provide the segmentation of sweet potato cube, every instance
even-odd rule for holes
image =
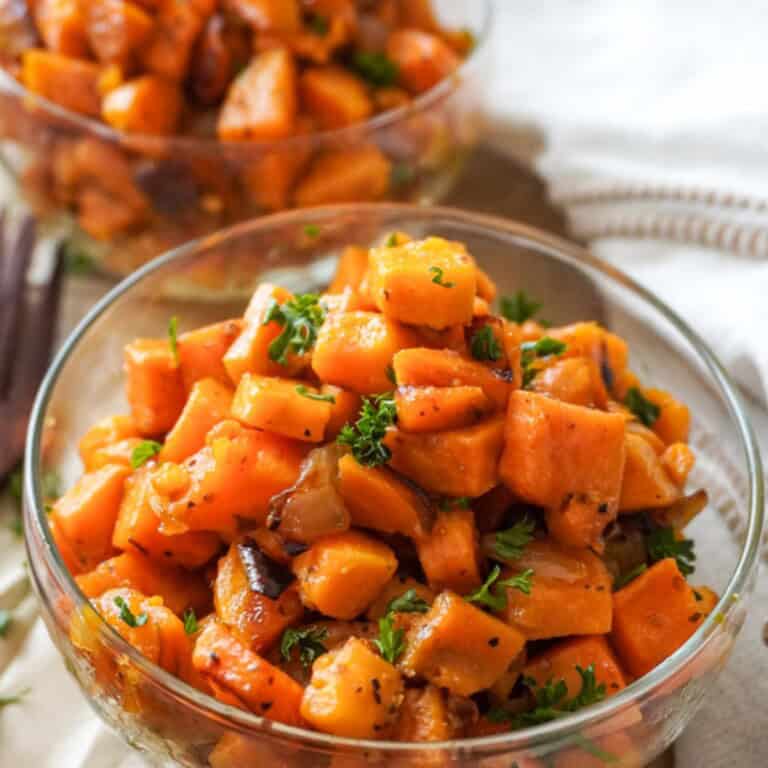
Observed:
[[[385,197],[390,185],[391,162],[377,146],[369,145],[325,152],[316,158],[303,178],[298,184],[294,193],[294,203],[299,207],[306,207],[336,203],[362,201],[375,201]]]
[[[296,32],[300,30],[302,21],[299,0],[230,0],[230,7],[252,27],[258,31],[281,32]]]
[[[414,538],[424,535],[430,528],[433,516],[430,502],[387,468],[375,468],[362,466],[350,453],[341,458],[338,464],[338,488],[350,513],[353,526],[373,529],[386,533],[397,533]]]
[[[494,617],[478,609],[454,593],[444,591],[435,600],[430,611],[410,629],[406,637],[406,650],[398,665],[407,676],[425,678],[438,687],[446,688],[455,695],[469,696],[489,687],[501,676],[524,647],[525,639],[521,633]]]
[[[93,570],[77,577],[76,582],[85,595],[90,598],[98,597],[108,590],[119,588],[129,588],[147,595],[162,597],[164,604],[178,616],[182,616],[186,610],[192,608],[200,617],[210,610],[210,591],[202,574],[195,574],[177,567],[156,562],[137,551],[130,550],[102,562]]]
[[[690,411],[686,405],[675,398],[668,392],[664,390],[651,388],[643,388],[643,393],[645,397],[660,408],[660,415],[652,426],[653,431],[668,445],[674,443],[688,441],[690,426]]]
[[[160,532],[160,521],[153,508],[161,502],[152,484],[151,465],[146,465],[127,479],[125,493],[111,540],[115,548],[124,551],[135,551],[161,562],[191,568],[200,567],[213,557],[220,547],[220,539],[215,533],[195,531],[178,535],[166,535]]]
[[[282,47],[260,53],[232,83],[220,111],[217,127],[219,138],[226,140],[271,140],[287,137],[293,133],[298,109],[296,64],[290,52]]]
[[[306,450],[302,443],[263,431],[248,429],[233,421],[225,421],[216,426],[206,437],[206,445],[179,465],[169,464],[160,467],[154,472],[153,485],[162,498],[155,509],[168,532],[196,531],[216,531],[230,534],[237,529],[238,517],[253,520],[260,524],[265,522],[271,497],[291,486],[296,481]]]
[[[361,613],[371,604],[394,574],[397,568],[397,560],[391,549],[383,543],[360,532],[351,531],[344,533],[325,537],[315,543],[305,552],[295,558],[293,562],[293,570],[299,580],[301,597],[305,605],[333,618],[352,619]]]
[[[300,712],[303,690],[301,686],[281,670],[250,650],[218,622],[210,622],[196,640],[193,655],[193,665],[208,681],[213,689],[216,698],[273,720],[296,726],[303,724]]]
[[[603,635],[593,635],[566,640],[558,643],[530,659],[525,666],[523,672],[524,676],[534,679],[538,687],[543,687],[550,681],[564,680],[568,689],[568,699],[574,698],[581,692],[582,680],[576,668],[578,666],[584,670],[594,664],[595,678],[598,685],[605,685],[606,697],[614,695],[627,686],[627,681],[611,648]]]
[[[387,45],[387,54],[398,67],[400,83],[412,93],[418,94],[428,90],[450,75],[458,68],[460,60],[456,53],[438,36],[421,30],[404,28],[399,29],[390,35]]]
[[[480,387],[496,408],[503,409],[507,407],[509,395],[513,388],[513,377],[510,372],[497,370],[462,356],[459,352],[449,349],[431,349],[419,347],[404,350],[396,354],[393,361],[396,381],[399,386],[432,387]]]
[[[384,443],[392,452],[391,466],[427,491],[448,496],[461,497],[477,497],[492,489],[499,482],[498,464],[503,445],[504,429],[504,419],[501,414],[470,427],[434,433],[408,433],[396,427],[389,428]]]
[[[98,86],[100,75],[100,68],[92,62],[65,56],[61,54],[35,49],[28,49],[23,53],[21,79],[29,90],[71,111],[88,116],[95,117],[100,114],[101,98]]]
[[[534,571],[531,593],[527,595],[516,589],[507,589],[507,607],[501,614],[506,622],[517,628],[529,641],[574,635],[595,635],[609,632],[612,625],[612,578],[602,560],[587,549],[573,549],[561,546],[551,539],[531,541],[525,548],[522,557],[515,561],[515,568],[504,574],[504,578],[527,569]]]
[[[472,510],[458,509],[454,510],[441,510],[429,534],[418,539],[416,543],[419,559],[430,586],[435,590],[450,589],[463,594],[469,592],[482,584],[481,565],[478,544],[478,534]]]
[[[36,0],[35,4],[30,3],[29,8],[33,10],[36,23],[40,36],[48,50],[63,55],[81,59],[87,57],[88,53],[87,24],[82,5],[78,0]]]
[[[567,545],[578,546],[598,545],[603,529],[617,514],[625,456],[624,443],[625,419],[621,414],[604,412],[561,402],[539,394],[520,390],[512,393],[508,408],[505,431],[505,445],[499,468],[501,478],[512,492],[521,499],[548,508],[548,525],[553,536]]]
[[[424,742],[449,740],[460,735],[457,731],[456,719],[448,709],[445,693],[435,685],[429,684],[423,688],[413,688],[406,690],[404,699],[400,707],[399,716],[393,735],[393,740],[407,742]]]
[[[694,591],[679,571],[676,561],[671,557],[658,562],[613,595],[614,617],[610,638],[623,667],[634,677],[642,677],[682,646],[698,628],[704,619],[704,615],[695,596]]]
[[[171,429],[182,412],[186,398],[180,373],[168,341],[157,339],[138,339],[124,347],[124,366],[126,381],[126,395],[131,408],[132,416],[141,434],[147,436],[159,436]]]
[[[169,135],[176,132],[182,110],[183,98],[179,86],[173,82],[154,75],[146,75],[126,82],[107,93],[102,101],[101,114],[105,122],[121,132],[149,135]]]
[[[288,627],[299,622],[304,613],[304,607],[301,602],[295,585],[289,586],[275,599],[251,590],[243,559],[254,542],[246,540],[233,543],[226,555],[219,559],[217,573],[213,588],[216,613],[220,621],[226,625],[237,639],[253,651],[259,653],[269,649]],[[241,555],[241,547],[245,548],[245,555]]]
[[[395,667],[372,650],[369,644],[353,636],[340,648],[323,655],[314,663],[310,682],[305,690],[301,706],[301,714],[308,723],[321,732],[352,738],[373,739],[385,737],[390,726],[394,724],[404,695],[404,686],[401,674]]]
[[[467,324],[472,320],[474,300],[477,288],[476,264],[463,245],[435,237],[413,241],[398,246],[373,248],[370,253],[369,290],[378,308],[387,316],[404,323],[442,329],[455,325]]]
[[[494,407],[492,401],[488,398],[480,387],[470,386],[446,387],[414,387],[404,386],[397,389],[395,396],[399,428],[408,432],[434,432],[470,426],[488,416]]]
[[[396,352],[415,343],[414,332],[376,313],[354,311],[329,315],[320,329],[312,358],[312,368],[321,380],[362,394],[375,394],[388,391],[393,386],[387,373]]]
[[[110,464],[120,465],[128,468],[132,468],[132,460],[134,451],[144,440],[140,438],[134,437],[122,440],[103,447],[93,452],[90,465],[87,471],[92,471],[103,467]]]
[[[366,120],[373,112],[373,104],[366,85],[361,79],[346,69],[336,66],[310,67],[300,77],[300,93],[303,106],[317,121],[321,127],[329,129],[339,128]]]
[[[205,378],[214,379],[223,385],[231,385],[231,380],[224,365],[223,358],[242,331],[244,323],[239,319],[233,319],[199,328],[189,332],[179,335],[177,343],[182,380],[186,391],[190,392],[195,382]]]
[[[548,395],[557,400],[587,407],[596,407],[604,409],[607,404],[607,393],[598,367],[593,359],[584,357],[575,357],[556,360],[539,371],[533,381],[531,387],[533,391]]]
[[[679,499],[681,495],[680,489],[667,472],[660,458],[649,443],[638,435],[629,433],[625,436],[625,451],[626,457],[622,482],[619,508],[623,512],[629,512],[657,508],[667,507]]]
[[[695,465],[696,457],[690,447],[685,443],[671,443],[664,451],[661,456],[661,460],[662,464],[670,478],[682,489],[685,485],[688,476]]]
[[[131,417],[126,415],[116,415],[102,419],[89,429],[81,439],[78,445],[79,453],[87,472],[97,468],[94,464],[94,456],[99,450],[128,438],[136,438],[140,434],[136,425]]]
[[[153,18],[138,4],[124,0],[100,0],[100,2],[86,4],[88,15],[88,42],[97,59],[105,64],[115,64],[127,69],[133,63],[134,55],[145,43],[152,33],[154,24]]]
[[[79,562],[86,569],[94,567],[113,553],[111,538],[123,495],[125,480],[129,473],[126,467],[109,465],[103,468],[84,475],[71,489],[55,502],[51,516],[60,532],[77,554]]]
[[[368,270],[369,250],[358,246],[349,246],[341,252],[333,280],[327,289],[329,294],[338,294],[349,288],[356,292],[360,292]]]
[[[335,399],[331,404],[330,417],[326,429],[325,440],[334,440],[346,424],[356,419],[359,413],[361,405],[361,397],[356,393],[331,385],[322,385],[321,394],[330,396]]]
[[[204,446],[207,433],[218,423],[229,417],[233,396],[233,390],[213,379],[201,379],[194,384],[180,416],[167,436],[162,450],[159,455],[159,461],[181,462]]]
[[[321,395],[317,390],[294,380],[256,375],[247,373],[240,380],[231,408],[232,416],[248,426],[307,442],[322,442],[331,412],[331,403],[313,398]]]

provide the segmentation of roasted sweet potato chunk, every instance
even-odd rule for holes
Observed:
[[[94,464],[95,454],[102,449],[128,438],[137,438],[140,433],[132,417],[125,415],[118,415],[103,418],[87,431],[78,444],[79,453],[87,472],[97,468]]]
[[[221,384],[231,386],[232,382],[223,363],[224,356],[243,330],[243,321],[239,319],[232,319],[180,334],[177,343],[182,380],[186,391],[190,392],[196,381],[207,378],[216,380]]]
[[[305,71],[300,80],[300,93],[303,105],[322,127],[330,129],[337,128],[366,120],[372,113],[373,105],[367,87],[362,80],[347,70],[335,66],[310,68]]]
[[[398,66],[400,83],[413,93],[418,94],[430,89],[457,69],[460,59],[448,45],[436,35],[414,29],[401,29],[391,35],[387,44],[387,53]]]
[[[458,386],[456,387],[399,387],[395,394],[399,427],[408,432],[435,432],[469,426],[483,420],[493,409],[493,404],[480,387]]]
[[[24,52],[21,78],[29,90],[71,111],[93,117],[100,115],[101,99],[98,86],[100,75],[99,67],[94,63],[43,50],[30,49]]]
[[[101,113],[104,121],[119,131],[149,135],[167,135],[175,132],[181,115],[182,105],[182,94],[175,83],[153,75],[146,75],[120,85],[109,92],[102,101]]]
[[[627,434],[625,440],[625,450],[626,458],[621,487],[620,509],[623,513],[647,509],[668,507],[681,497],[680,489],[670,476],[660,458],[649,443],[640,436],[633,434]]]

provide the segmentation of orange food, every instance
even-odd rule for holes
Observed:
[[[399,387],[395,396],[397,408],[398,423],[401,429],[408,432],[433,432],[465,427],[483,420],[493,409],[493,404],[480,387],[459,386],[455,387]]]
[[[134,62],[136,54],[152,34],[154,22],[152,16],[138,4],[124,0],[102,0],[82,6],[87,9],[88,21],[88,43],[96,58],[105,63],[118,65],[128,70]]]
[[[140,433],[132,418],[124,415],[105,417],[92,426],[81,439],[78,445],[79,453],[87,472],[97,468],[94,464],[95,455],[101,450],[128,438],[137,438]]]
[[[21,76],[24,84],[29,90],[73,112],[92,117],[100,114],[101,99],[99,88],[100,68],[95,64],[90,62],[43,50],[29,49],[24,53]]]
[[[318,67],[307,69],[303,74],[300,81],[300,93],[302,102],[306,108],[322,127],[330,129],[341,127],[365,120],[373,113],[373,106],[365,82],[341,67],[332,67]]]
[[[437,36],[429,33],[413,29],[402,29],[390,36],[387,46],[387,53],[398,66],[400,82],[412,93],[420,93],[433,87],[456,70],[460,62],[459,58],[450,47]]]
[[[645,509],[666,507],[678,500],[681,494],[679,488],[670,476],[651,445],[641,437],[627,433],[625,447],[626,459],[622,481],[620,503],[621,512],[629,512]]]
[[[185,390],[189,392],[197,381],[204,379],[213,379],[224,385],[231,386],[232,382],[223,361],[224,356],[243,330],[243,322],[239,319],[232,319],[187,332],[178,336],[179,365]]]
[[[679,442],[685,443],[688,441],[691,417],[688,407],[664,390],[651,388],[643,388],[643,394],[650,401],[659,407],[660,411],[659,417],[652,426],[653,431],[668,445]]]
[[[104,121],[118,130],[128,133],[136,133],[150,135],[166,135],[174,133],[181,116],[182,104],[182,95],[178,86],[174,83],[156,76],[146,75],[134,80],[128,81],[109,91],[102,101],[101,112]]]

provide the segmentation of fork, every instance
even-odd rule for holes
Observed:
[[[0,478],[7,476],[22,458],[29,415],[37,390],[46,370],[54,342],[62,278],[61,248],[57,248],[52,256],[48,254],[48,263],[36,264],[36,281],[29,280],[36,237],[36,228],[33,218],[26,214],[16,226],[12,225],[6,212],[0,213]]]

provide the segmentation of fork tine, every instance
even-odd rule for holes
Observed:
[[[31,260],[35,239],[35,221],[29,216],[25,216],[18,228],[13,244],[8,244],[6,236],[6,217],[4,213],[0,225],[0,240],[4,241],[0,254],[0,397],[9,390],[14,365],[24,297],[24,284]]]

